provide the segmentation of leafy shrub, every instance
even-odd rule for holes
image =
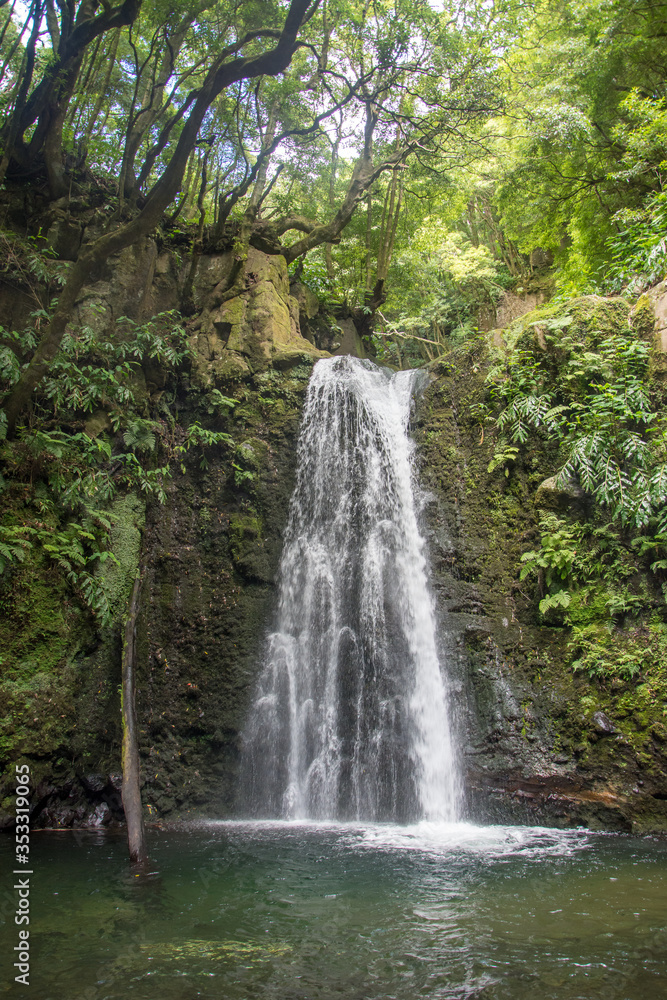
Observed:
[[[503,446],[525,444],[531,433],[545,434],[559,442],[563,460],[556,480],[561,485],[574,479],[624,526],[646,529],[657,523],[658,532],[667,532],[667,434],[664,421],[652,405],[644,380],[649,358],[649,346],[629,331],[603,339],[596,350],[583,349],[580,342],[561,333],[556,344],[563,361],[557,371],[547,355],[540,357],[525,349],[514,352],[502,367],[493,368],[488,377],[491,399],[503,406],[496,419]],[[560,327],[570,317],[558,321]]]
[[[0,575],[25,560],[32,551],[39,552],[60,569],[81,601],[103,622],[109,620],[109,605],[98,567],[108,559],[116,559],[109,550],[111,524],[106,508],[121,489],[139,490],[163,503],[166,498],[164,483],[172,474],[172,466],[193,449],[200,451],[200,467],[207,468],[206,450],[215,446],[233,447],[231,435],[201,427],[198,423],[182,429],[168,413],[168,420],[146,415],[146,400],[137,397],[141,365],[149,359],[172,371],[189,358],[186,336],[175,313],[163,313],[144,325],[122,318],[118,323],[118,339],[110,340],[84,326],[68,334],[35,400],[30,426],[20,428],[17,438],[0,446],[5,478],[0,478],[0,489],[15,490],[14,518],[19,510],[21,523],[10,523],[9,514],[0,526]],[[0,330],[0,378],[8,390],[19,376],[23,359],[35,349],[34,332],[17,333]],[[82,431],[83,417],[92,412],[103,414],[97,435]],[[214,408],[233,406],[235,402],[218,393],[211,399]]]

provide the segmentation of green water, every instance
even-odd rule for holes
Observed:
[[[376,1000],[427,998],[502,1000],[659,1000],[667,997],[667,844],[658,840],[516,828],[421,825],[417,828],[218,824],[187,831],[150,833],[150,872],[138,876],[129,869],[123,837],[101,833],[32,833],[30,987],[13,985],[10,954],[18,932],[4,908],[2,994],[54,1000],[188,1000],[199,997],[221,1000]],[[3,892],[11,886],[12,840],[2,841]]]

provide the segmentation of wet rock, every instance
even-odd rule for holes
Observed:
[[[368,357],[367,353],[361,338],[352,319],[348,318],[339,320],[340,333],[337,339],[332,345],[334,355],[349,355],[363,359]]]
[[[110,809],[106,802],[102,802],[97,805],[90,819],[90,825],[93,827],[107,826],[112,818],[112,814]]]
[[[98,774],[90,774],[82,777],[81,781],[83,786],[88,792],[99,794],[103,791],[107,783],[105,776]]]
[[[253,515],[235,514],[230,519],[230,550],[234,564],[239,572],[248,579],[263,582],[270,582],[273,578],[273,569],[264,545],[263,528],[261,519]]]
[[[551,476],[543,481],[538,488],[535,495],[535,506],[541,509],[561,513],[571,512],[585,514],[590,506],[590,499],[587,493],[576,483],[571,480],[561,483],[556,476]]]
[[[110,773],[107,777],[108,784],[113,791],[120,794],[122,790],[122,774],[118,773]]]
[[[598,733],[605,735],[616,733],[617,729],[605,713],[601,711],[596,711],[593,716],[593,722]]]

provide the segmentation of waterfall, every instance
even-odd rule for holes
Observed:
[[[458,787],[445,687],[436,650],[434,608],[428,588],[424,540],[419,530],[408,420],[417,371],[391,373],[368,362],[345,356],[318,361],[309,384],[298,447],[297,474],[279,572],[279,596],[275,631],[269,636],[257,692],[245,733],[242,773],[247,809],[254,815],[268,818],[412,821],[416,819],[453,820],[457,815]]]

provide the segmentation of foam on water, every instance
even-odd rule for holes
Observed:
[[[205,827],[242,831],[250,840],[267,834],[277,838],[302,834],[323,835],[354,851],[379,850],[390,852],[410,852],[441,856],[464,854],[482,855],[490,859],[508,856],[520,856],[526,858],[568,857],[589,847],[591,832],[583,828],[562,830],[553,828],[503,825],[479,825],[468,823],[422,821],[408,825],[301,820],[272,820],[230,821],[206,821]]]

